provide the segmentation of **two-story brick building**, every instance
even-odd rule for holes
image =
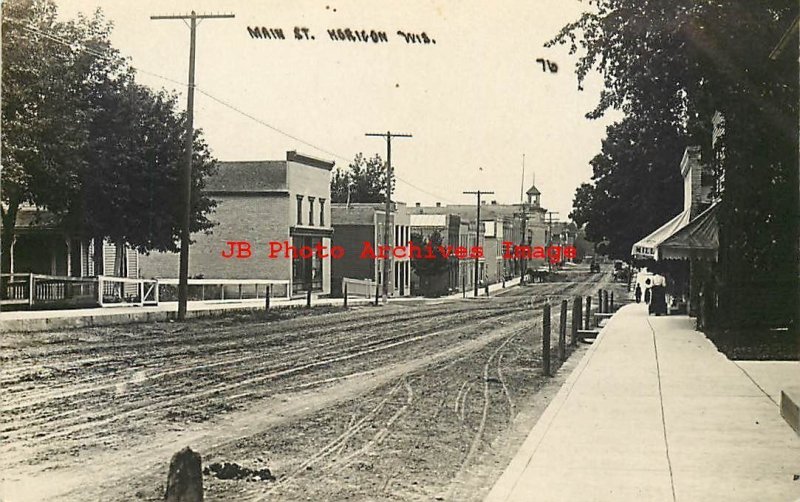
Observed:
[[[379,285],[382,284],[383,277],[382,272],[387,260],[362,257],[365,244],[369,244],[375,251],[384,241],[385,204],[381,203],[336,203],[331,205],[331,216],[334,229],[333,245],[342,247],[345,252],[343,257],[332,262],[332,295],[340,296],[343,278],[358,279],[368,279]],[[411,261],[406,251],[402,257],[394,256],[389,261],[392,267],[389,276],[389,297],[409,296],[411,292]],[[392,202],[393,209],[389,217],[389,222],[392,227],[392,241],[388,245],[408,247],[411,237],[409,216],[404,203]]]
[[[292,259],[286,256],[285,248],[291,245],[295,247],[320,245],[330,248],[332,233],[330,210],[330,172],[335,163],[290,151],[283,161],[239,161],[218,163],[218,172],[207,181],[205,193],[218,202],[211,219],[217,223],[209,234],[197,234],[192,236],[195,241],[190,247],[189,276],[210,279],[258,279],[289,280],[292,294],[299,294],[309,289],[324,294],[330,294],[331,257],[313,257]],[[178,255],[174,253],[154,253],[140,258],[142,277],[175,278],[178,271]],[[223,258],[222,253],[227,250],[229,241],[246,241],[250,243],[252,255],[249,259]],[[270,243],[281,243],[283,247],[274,258],[270,258]]]

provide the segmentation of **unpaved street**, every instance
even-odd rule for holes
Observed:
[[[609,274],[568,273],[568,281],[513,288],[493,298],[395,303],[388,306],[296,312],[190,322],[149,324],[6,336],[1,343],[0,464],[4,486],[0,500],[162,500],[169,456],[187,444],[203,455],[204,466],[217,462],[255,470],[268,468],[277,480],[225,479],[205,476],[206,500],[479,500],[512,453],[496,445],[514,446],[513,428],[535,408],[541,385],[541,308],[549,296],[553,301],[553,347],[558,334],[558,299],[591,294],[611,284]]]

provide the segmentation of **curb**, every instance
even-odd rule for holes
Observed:
[[[98,312],[94,312],[86,315],[43,318],[45,317],[13,319],[4,319],[0,325],[0,333],[32,333],[44,331],[63,329],[71,329],[153,322],[163,322],[177,319],[177,312],[173,310],[160,310],[132,312],[115,312],[98,308]],[[234,304],[228,307],[222,308],[190,309],[186,312],[187,319],[219,317],[233,313],[247,313],[265,311],[264,305],[240,305]],[[270,310],[278,309],[307,308],[303,305],[283,304],[271,304]],[[368,301],[361,299],[349,299],[349,306],[363,305]],[[311,306],[314,308],[318,306],[337,306],[342,307],[340,303],[324,303]]]
[[[781,392],[780,409],[781,415],[797,434],[800,435],[800,392],[782,390]]]

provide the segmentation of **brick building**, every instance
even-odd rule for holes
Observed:
[[[290,151],[283,161],[239,161],[218,163],[218,173],[207,180],[206,193],[218,202],[211,219],[217,223],[210,234],[193,234],[195,241],[190,247],[189,276],[210,279],[256,279],[289,280],[292,294],[300,294],[308,289],[324,294],[330,293],[331,259],[317,257],[292,259],[285,257],[283,248],[275,258],[269,258],[270,242],[285,243],[296,247],[322,245],[330,248],[332,235],[330,204],[330,172],[335,163]],[[142,277],[175,278],[178,270],[178,255],[173,253],[154,253],[140,258]],[[227,249],[227,241],[249,241],[253,255],[249,259],[223,258],[221,253]]]
[[[359,279],[368,279],[377,284],[382,284],[382,272],[385,261],[380,259],[366,259],[360,257],[365,244],[370,244],[377,253],[378,246],[384,244],[385,207],[383,203],[336,203],[331,205],[331,217],[334,230],[333,245],[344,247],[345,253],[341,259],[333,260],[331,270],[332,294],[338,296],[342,293],[342,278]],[[404,258],[392,257],[391,262],[392,269],[389,275],[389,297],[411,296],[411,263],[406,250]],[[411,234],[409,216],[404,203],[394,202],[389,220],[393,228],[391,245],[408,247]]]
[[[428,206],[417,205],[409,210],[412,214],[412,227],[414,215],[451,215],[459,218],[461,237],[454,241],[469,247],[479,245],[484,249],[484,258],[479,261],[479,279],[491,283],[501,282],[504,277],[508,279],[521,273],[522,267],[533,268],[545,264],[545,259],[503,259],[503,241],[536,246],[546,246],[548,241],[547,226],[545,222],[546,209],[540,207],[540,191],[533,185],[527,192],[527,202],[523,204],[499,204],[495,201],[482,201],[480,231],[475,223],[476,209],[474,204],[461,205],[457,204]],[[461,261],[451,287],[457,288],[464,282],[468,290],[472,287],[474,272],[474,262]],[[476,233],[480,233],[480,239],[476,240]]]

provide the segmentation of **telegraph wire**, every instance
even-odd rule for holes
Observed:
[[[196,85],[195,90],[221,105],[247,118],[284,136],[316,150],[332,156],[349,164],[353,158],[348,158],[309,142],[268,123],[228,102],[209,93]],[[10,21],[17,23],[25,30],[39,35],[50,40],[68,47],[72,50],[86,53],[102,59],[111,59],[110,55],[85,46],[78,46],[74,43],[13,18],[6,18]],[[396,180],[416,190],[443,202],[456,203],[451,199],[441,196],[395,175]],[[153,72],[145,70],[128,62],[129,67],[137,72],[164,80],[182,87],[187,87],[187,83]]]

